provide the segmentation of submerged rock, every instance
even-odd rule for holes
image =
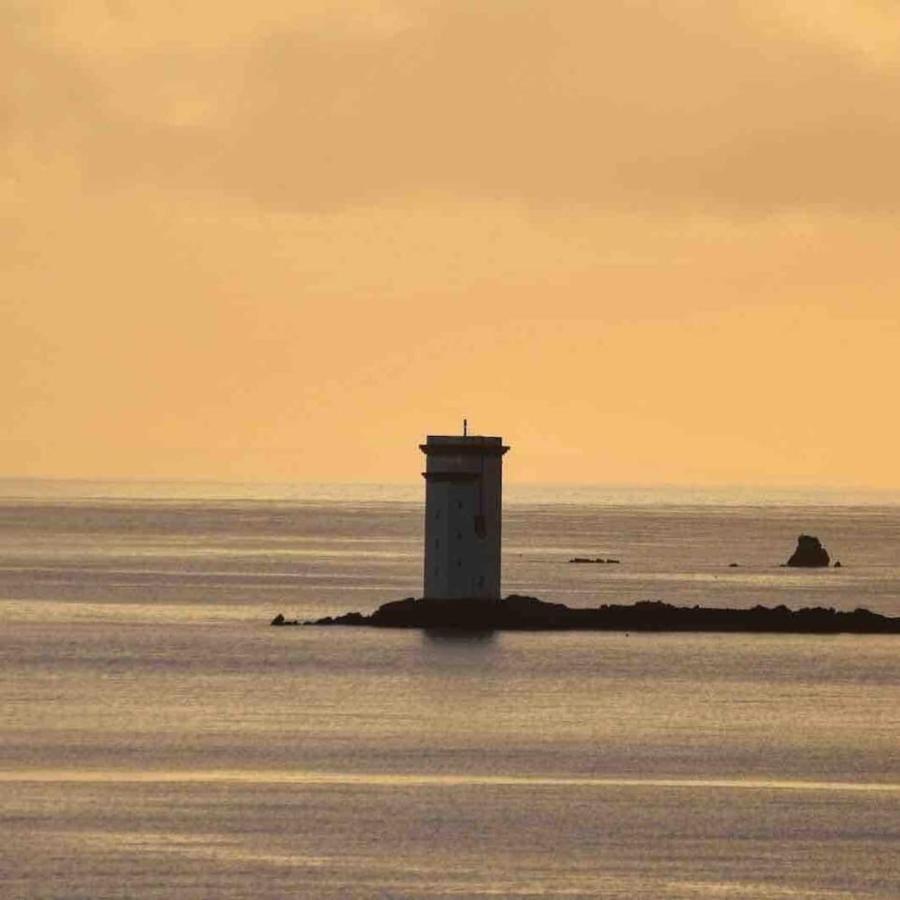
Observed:
[[[827,567],[831,561],[828,553],[817,537],[809,535],[801,534],[798,538],[798,544],[796,550],[787,562],[788,567]]]
[[[619,564],[621,560],[610,558],[605,559],[600,557],[595,558],[579,557],[576,557],[569,559],[569,563],[580,564]]]

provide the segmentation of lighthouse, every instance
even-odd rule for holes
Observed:
[[[499,599],[501,583],[501,537],[502,457],[509,450],[500,437],[468,435],[465,422],[463,436],[429,435],[420,448],[426,456],[426,470],[423,474],[426,481],[424,576],[424,597],[430,599]]]

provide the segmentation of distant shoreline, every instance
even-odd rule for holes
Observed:
[[[900,634],[900,617],[891,618],[863,609],[846,612],[820,607],[792,610],[782,605],[773,608],[758,606],[748,609],[721,609],[698,607],[678,607],[656,601],[644,601],[629,605],[605,605],[594,608],[571,608],[562,604],[545,602],[533,597],[512,595],[499,600],[441,600],[409,598],[384,604],[370,615],[354,612],[307,621],[287,620],[281,613],[272,620],[272,626],[345,626],[420,629],[455,629],[461,631],[572,631],[780,633],[805,634]]]

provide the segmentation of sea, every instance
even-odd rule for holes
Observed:
[[[274,614],[303,619],[375,608],[383,602],[422,594],[423,487],[419,485],[263,485],[6,480],[0,484],[0,892],[4,898],[552,897],[665,898],[900,898],[900,640],[897,636],[619,633],[501,633],[470,635],[352,628],[271,628]],[[679,605],[865,608],[900,617],[900,496],[866,492],[511,485],[504,500],[504,590],[577,606],[659,600]],[[801,571],[781,567],[802,533],[817,535],[842,567]],[[572,565],[575,555],[619,559],[619,564]]]

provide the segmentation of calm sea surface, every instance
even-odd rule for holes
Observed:
[[[408,487],[253,486],[0,482],[0,897],[244,897],[539,896],[785,898],[900,897],[900,638],[873,636],[502,634],[474,639],[360,629],[272,629],[273,614],[307,617],[357,610],[421,592],[422,488]],[[897,498],[864,495],[512,487],[506,495],[504,592],[527,593],[575,606],[649,599],[714,606],[819,605],[900,615],[900,505]],[[802,573],[780,568],[802,531],[817,535],[844,568]],[[576,554],[618,558],[619,566],[572,566]]]

